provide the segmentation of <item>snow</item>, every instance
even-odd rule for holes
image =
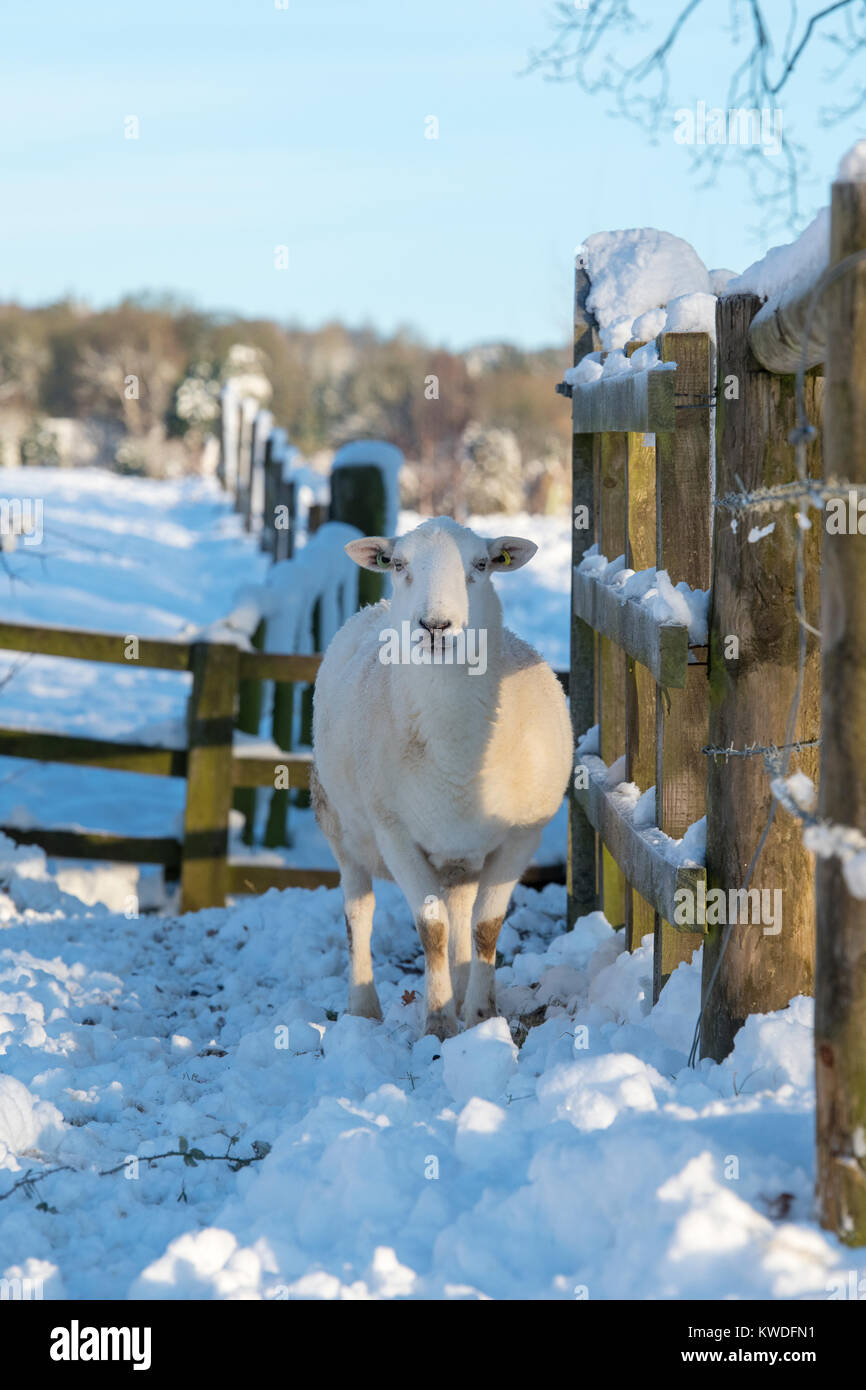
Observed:
[[[636,318],[633,323],[631,333],[633,339],[647,344],[651,339],[655,339],[660,332],[664,331],[667,317],[666,310],[662,307],[657,307],[647,311]]]
[[[738,273],[729,269],[720,268],[709,271],[711,293],[716,296],[720,296],[725,293],[731,280],[736,279]]]
[[[682,332],[708,333],[714,343],[716,335],[716,296],[711,293],[693,293],[679,296],[668,303],[666,321],[664,327],[664,332]]]
[[[597,319],[604,349],[622,349],[631,338],[635,320],[683,295],[710,294],[711,286],[707,269],[690,244],[670,233],[653,229],[629,229],[594,234],[585,241],[584,258],[591,283],[587,306]]]
[[[592,352],[584,357],[575,367],[569,368],[564,372],[564,380],[573,386],[587,384],[600,378],[603,373],[603,366],[601,362],[601,352]]]
[[[669,862],[680,866],[703,867],[706,861],[706,816],[692,824],[680,839],[671,838],[656,826],[656,805],[655,786],[642,791],[636,783],[625,781],[626,759],[624,754],[608,767],[598,754],[598,727],[594,726],[577,742],[577,761],[585,767],[591,778],[605,786],[619,815],[630,821],[634,829],[649,845]]]
[[[0,1193],[28,1169],[69,1165],[36,1188],[46,1212],[19,1192],[0,1204],[0,1274],[38,1260],[47,1297],[242,1298],[573,1298],[579,1284],[594,1298],[823,1297],[831,1274],[848,1268],[851,1254],[818,1228],[812,1217],[811,1000],[747,1022],[725,1064],[685,1065],[700,997],[700,958],[678,969],[651,1009],[652,942],[630,955],[599,912],[564,933],[565,890],[519,891],[503,930],[497,983],[503,1016],[443,1044],[419,1036],[421,954],[408,912],[394,885],[381,885],[374,945],[385,1022],[345,1016],[346,950],[339,892],[294,890],[182,918],[129,920],[112,914],[5,907],[0,956],[0,1138]],[[181,1136],[206,1154],[266,1154],[237,1173],[224,1163],[164,1159],[149,1167],[147,1155],[178,1149]],[[792,1194],[784,1218],[777,1214],[781,1193]],[[0,864],[18,853],[0,840]],[[126,1161],[127,1169],[108,1177],[97,1173]]]
[[[772,248],[758,261],[749,266],[742,274],[727,283],[725,294],[752,293],[769,301],[760,311],[761,315],[769,316],[782,299],[797,297],[816,281],[828,264],[830,231],[830,209],[826,207],[821,209],[799,237],[795,241]]]
[[[674,586],[667,571],[650,568],[636,572],[626,567],[624,554],[609,562],[599,551],[594,544],[585,554],[578,568],[579,572],[588,573],[608,586],[622,598],[638,602],[661,622],[674,622],[689,628],[689,641],[695,645],[705,645],[707,641],[709,591],[693,590],[684,580]]]
[[[842,158],[838,167],[836,178],[836,182],[866,182],[866,139],[860,139],[854,143]]]

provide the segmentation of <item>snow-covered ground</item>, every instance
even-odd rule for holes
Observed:
[[[0,1277],[40,1279],[45,1297],[640,1298],[826,1298],[847,1288],[857,1259],[814,1224],[811,1001],[799,999],[782,1013],[749,1021],[724,1065],[686,1066],[699,1003],[699,960],[678,969],[651,1010],[651,946],[629,955],[600,913],[564,932],[565,889],[519,890],[500,939],[499,1002],[504,1016],[445,1043],[419,1037],[422,957],[406,905],[393,885],[379,885],[374,955],[385,1021],[346,1017],[346,945],[339,892],[292,890],[185,917],[135,915],[134,886],[122,868],[89,880],[51,873],[41,852],[0,839]],[[45,562],[11,557],[22,578],[3,608],[10,616],[143,632],[176,632],[226,614],[237,586],[258,578],[262,563],[211,485],[141,483],[79,473],[57,479],[46,512]],[[185,693],[180,679],[34,660],[0,690],[1,722],[123,735],[180,718]],[[502,517],[489,532],[528,532],[543,545],[531,568],[500,585],[508,620],[559,665],[567,641],[568,522]],[[55,824],[121,817],[123,793],[104,803],[110,773],[85,789],[83,771],[48,769],[42,801],[24,775],[0,788],[38,818],[51,805]],[[136,830],[166,805],[133,806]]]
[[[422,956],[405,905],[393,885],[381,886],[374,943],[384,1024],[345,1016],[346,950],[339,893],[294,890],[183,918],[124,918],[96,908],[88,916],[43,876],[41,854],[0,845],[0,1051],[0,1199],[23,1174],[64,1166],[31,1189],[0,1200],[0,1270],[7,1277],[42,1278],[45,1297],[165,1297],[824,1298],[846,1279],[853,1259],[812,1223],[811,1001],[748,1023],[725,1065],[686,1066],[698,1002],[700,965],[680,966],[652,1011],[650,942],[631,956],[599,913],[564,933],[564,889],[520,890],[500,940],[499,1000],[505,1016],[446,1042],[419,1037]],[[208,1155],[266,1156],[237,1172],[223,1161],[146,1160],[185,1145]]]

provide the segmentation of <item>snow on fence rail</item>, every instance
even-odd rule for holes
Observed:
[[[721,1060],[748,1015],[776,1010],[815,985],[818,1116],[818,1194],[824,1223],[850,1244],[866,1244],[866,903],[845,879],[845,864],[831,854],[815,870],[798,823],[796,801],[780,794],[793,757],[799,782],[815,781],[821,744],[820,822],[860,834],[866,829],[866,525],[859,522],[866,485],[866,180],[866,141],[857,173],[847,161],[830,207],[796,244],[729,282],[717,303],[714,334],[661,332],[650,351],[629,342],[626,357],[675,364],[662,387],[649,387],[658,367],[606,371],[600,332],[590,312],[592,261],[576,270],[574,362],[560,391],[572,395],[574,508],[571,702],[576,735],[599,724],[598,758],[584,739],[570,798],[569,907],[571,920],[601,903],[611,923],[625,926],[631,949],[651,922],[655,943],[655,993],[675,964],[704,940],[701,1053]],[[703,657],[687,643],[685,621],[676,640],[665,636],[665,618],[641,613],[626,584],[614,588],[585,557],[594,543],[598,553],[637,570],[663,569],[708,594],[709,634]],[[706,810],[705,921],[671,925],[672,893],[698,890],[667,849]],[[632,809],[636,796],[655,786],[658,835],[636,824]],[[782,919],[770,923],[752,914],[753,903],[781,891]],[[648,416],[646,403],[657,390],[672,394],[673,414]],[[822,510],[829,500],[845,500],[845,524],[832,523]],[[729,902],[750,907],[746,917],[725,914]]]

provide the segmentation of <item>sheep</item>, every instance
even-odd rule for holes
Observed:
[[[396,880],[411,909],[425,955],[425,1032],[442,1039],[457,1033],[459,1011],[467,1028],[495,1015],[495,963],[497,938],[513,891],[537,848],[543,828],[561,804],[572,766],[573,740],[567,704],[557,677],[534,650],[505,627],[491,574],[511,574],[529,561],[538,549],[532,541],[508,535],[487,541],[448,517],[437,517],[398,538],[364,537],[344,546],[358,566],[391,575],[393,596],[354,614],[337,633],[325,653],[315,684],[311,793],[317,821],[330,843],[340,870],[350,957],[349,1013],[382,1020],[372,969],[373,877]],[[398,654],[394,636],[411,634],[411,648]]]

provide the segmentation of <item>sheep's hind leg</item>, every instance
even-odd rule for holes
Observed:
[[[539,843],[541,830],[513,830],[504,843],[488,858],[482,870],[478,894],[472,916],[472,936],[474,949],[463,1015],[466,1026],[471,1027],[497,1014],[495,991],[495,971],[496,943],[512,893]]]
[[[344,896],[346,928],[349,946],[349,1014],[382,1021],[382,1012],[374,982],[371,951],[371,940],[375,902],[371,876],[359,866],[340,859],[341,882]]]

